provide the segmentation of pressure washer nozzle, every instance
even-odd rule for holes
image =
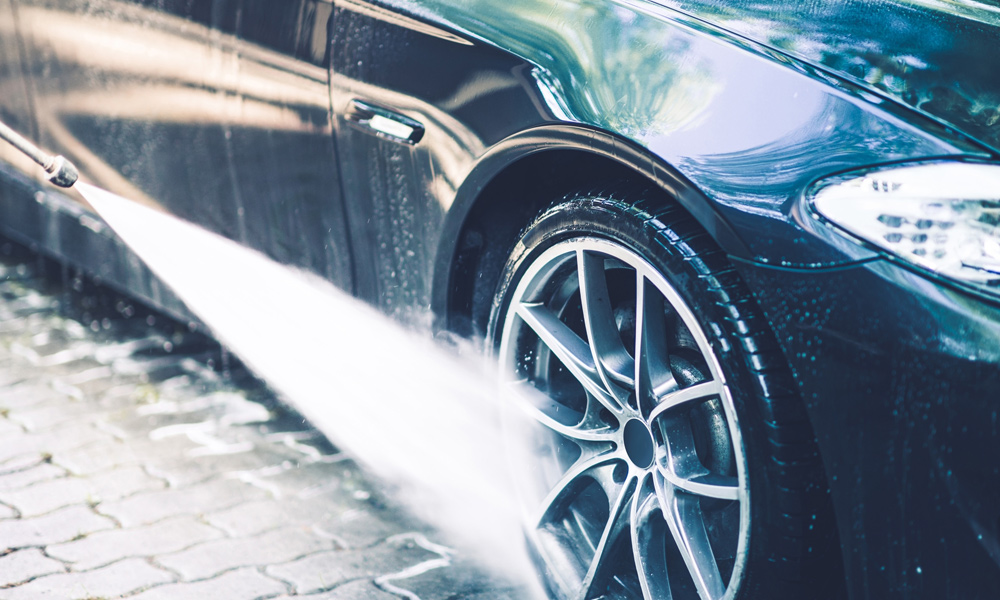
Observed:
[[[48,178],[50,182],[60,187],[69,188],[79,179],[79,173],[75,166],[61,155],[52,157],[52,164],[45,169],[49,174]]]
[[[73,164],[61,155],[55,156],[47,154],[5,124],[0,121],[0,139],[4,139],[45,169],[49,176],[49,181],[58,186],[66,188],[70,187],[79,179],[79,172]]]

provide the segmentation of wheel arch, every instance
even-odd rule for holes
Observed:
[[[746,246],[709,199],[696,185],[642,147],[607,132],[579,125],[558,125],[533,128],[508,137],[494,146],[480,159],[459,188],[445,221],[435,260],[432,308],[437,318],[437,327],[468,337],[482,336],[494,289],[507,253],[521,231],[550,203],[575,190],[589,186],[597,188],[617,182],[643,182],[654,185],[685,208],[729,255],[746,258],[749,254]]]

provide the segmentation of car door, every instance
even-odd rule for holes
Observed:
[[[128,198],[158,207],[263,252],[280,261],[307,268],[349,289],[353,285],[330,121],[325,45],[330,4],[321,0],[295,0],[281,3],[258,0],[206,0],[153,2],[113,0],[83,3],[66,0],[11,0],[17,2],[18,23],[23,34],[41,145],[70,157],[92,183]]]

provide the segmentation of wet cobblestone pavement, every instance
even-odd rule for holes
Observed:
[[[0,240],[0,484],[0,599],[43,598],[188,598],[239,599],[301,597],[317,599],[472,598],[480,600],[521,597],[517,589],[479,569],[432,530],[407,516],[351,461],[204,336],[74,276]]]

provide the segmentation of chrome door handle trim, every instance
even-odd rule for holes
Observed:
[[[361,129],[383,138],[412,145],[418,143],[423,137],[425,130],[424,126],[419,122],[396,112],[355,99],[350,102],[346,115],[348,122]]]

